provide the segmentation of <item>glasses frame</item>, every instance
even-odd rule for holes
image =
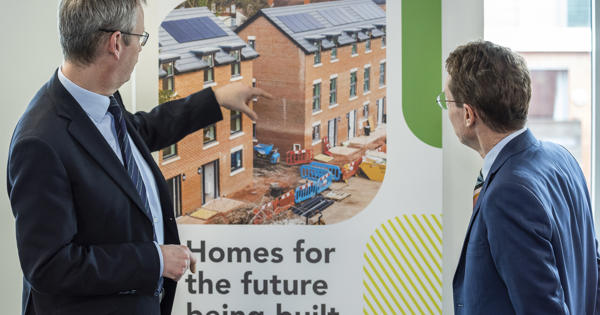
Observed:
[[[451,102],[457,103],[461,103],[461,102],[454,100],[446,100],[442,101],[441,98],[441,97],[443,93],[445,97],[445,93],[443,92],[444,91],[440,92],[436,98],[436,102],[441,109],[446,110],[448,109],[448,107],[446,103]]]
[[[140,38],[140,46],[144,47],[147,42],[149,37],[149,33],[145,31],[141,34],[131,33],[118,30],[99,29],[99,31],[110,33],[119,32],[123,34],[128,35],[139,36]]]

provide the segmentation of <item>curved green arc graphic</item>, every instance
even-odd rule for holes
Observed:
[[[436,96],[441,92],[442,80],[442,66],[441,61],[442,57],[441,20],[441,0],[414,1],[402,1],[402,109],[405,120],[412,133],[423,142],[437,148],[442,148],[442,131],[441,110],[435,102]]]

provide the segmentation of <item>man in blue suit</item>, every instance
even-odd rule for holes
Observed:
[[[160,105],[149,112],[128,113],[124,108],[118,90],[129,78],[148,35],[144,30],[143,0],[106,0],[100,1],[62,0],[59,11],[59,32],[65,60],[63,64],[34,97],[15,129],[9,151],[7,187],[15,219],[19,257],[23,273],[23,314],[112,314],[167,315],[171,313],[177,282],[189,267],[193,271],[194,259],[187,247],[180,245],[172,204],[166,183],[150,153],[175,143],[192,132],[223,119],[220,107],[243,112],[255,120],[256,115],[244,102],[258,95],[268,96],[261,90],[237,84],[227,85],[214,90],[206,89],[182,99]]]
[[[460,141],[480,154],[484,161],[479,181],[482,186],[474,208],[453,283],[455,314],[553,314],[599,314],[599,259],[589,196],[585,180],[578,163],[568,151],[559,145],[537,140],[525,126],[531,93],[531,82],[524,59],[508,49],[489,42],[473,42],[455,49],[445,62],[449,75],[445,89],[437,101],[449,111],[449,118]]]

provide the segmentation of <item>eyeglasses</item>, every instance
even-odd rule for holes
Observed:
[[[444,110],[447,110],[448,108],[447,104],[448,102],[461,103],[461,102],[453,100],[447,100],[444,92],[442,92],[436,97],[436,101],[439,106]]]
[[[149,37],[149,33],[148,33],[144,31],[143,34],[138,34],[132,33],[116,30],[99,29],[99,31],[111,33],[117,32],[118,31],[122,33],[123,34],[137,36],[141,37],[140,38],[140,45],[143,46],[147,43]]]

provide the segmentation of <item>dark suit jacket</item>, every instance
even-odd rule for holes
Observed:
[[[476,203],[453,282],[455,314],[553,314],[592,315],[598,308],[598,257],[589,196],[584,177],[576,160],[563,148],[555,144],[537,141],[529,130],[509,142],[502,150],[493,164]]]
[[[143,212],[143,204],[124,168],[101,134],[80,106],[61,84],[56,73],[34,97],[16,127],[10,146],[8,162],[8,191],[16,223],[17,245],[23,274],[23,314],[159,314],[159,298],[154,294],[159,278],[159,257],[153,241],[152,221]],[[156,180],[164,221],[164,239],[166,244],[180,244],[171,201],[166,183],[150,153],[174,143],[190,133],[222,119],[220,108],[210,88],[183,99],[157,106],[151,112],[125,113],[128,132],[151,169]],[[176,282],[164,279],[165,297],[160,305],[161,315],[171,314]]]

